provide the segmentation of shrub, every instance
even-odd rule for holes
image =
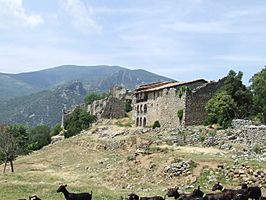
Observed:
[[[31,150],[38,150],[42,148],[42,147],[47,145],[50,144],[51,140],[50,133],[50,128],[48,126],[44,125],[40,125],[33,128],[30,131],[30,136]]]
[[[136,160],[136,155],[134,154],[129,155],[127,157],[127,161],[132,161]]]
[[[91,115],[85,111],[79,108],[78,108],[74,110],[66,120],[65,126],[67,131],[64,134],[66,138],[76,135],[82,130],[88,128],[92,122],[96,121],[96,117]]]
[[[208,136],[214,137],[216,134],[217,132],[214,128],[213,130],[209,130],[208,134],[210,135]]]
[[[181,124],[183,117],[183,109],[179,110],[178,109],[177,115]]]
[[[261,151],[261,147],[257,144],[253,146],[252,151],[258,154],[259,154],[263,153]]]
[[[152,127],[153,129],[158,128],[160,128],[161,127],[159,121],[155,121]]]
[[[59,134],[62,130],[62,129],[60,124],[56,124],[53,128],[50,134],[51,137]]]
[[[125,105],[125,112],[129,112],[132,111],[132,106],[131,105],[132,101],[130,100],[126,100]]]
[[[199,142],[204,142],[205,140],[205,136],[204,135],[200,135],[199,140],[201,141]]]
[[[88,105],[92,103],[94,102],[92,101],[103,99],[111,95],[109,94],[111,93],[103,93],[101,94],[94,92],[90,93],[84,98],[84,100],[85,104]]]

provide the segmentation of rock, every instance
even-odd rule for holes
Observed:
[[[51,144],[54,144],[59,142],[63,140],[64,140],[64,136],[62,135],[57,135],[52,137],[51,138]]]

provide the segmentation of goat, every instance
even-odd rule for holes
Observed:
[[[127,196],[129,196],[128,200],[164,200],[166,199],[160,196],[148,197],[140,197],[136,194],[134,193],[132,193]]]
[[[247,184],[243,183],[245,184],[242,184],[241,188],[247,190],[247,197],[252,199],[252,200],[256,199],[254,200],[259,200],[261,198],[262,194],[261,189],[257,186],[252,187],[248,187]]]
[[[58,193],[62,192],[64,195],[66,200],[91,200],[92,198],[92,192],[90,193],[72,193],[68,192],[66,188],[68,186],[66,185],[59,185],[61,186],[57,189],[57,193]]]
[[[42,200],[38,197],[36,196],[38,195],[31,195],[33,196],[29,196],[29,200]],[[28,200],[24,198],[22,199],[17,199],[20,200]]]
[[[186,200],[190,199],[188,200],[197,199],[203,199],[199,197],[192,197],[191,194],[187,194],[181,193],[181,195],[178,191],[179,187],[175,187],[173,188],[168,188],[167,194],[165,194],[169,197],[174,197],[175,199],[175,200],[179,199],[177,200]]]
[[[33,196],[29,196],[29,200],[42,200],[38,197],[36,196],[38,195],[31,195]]]
[[[232,198],[235,199],[247,200],[248,199],[247,190],[243,188],[241,189],[227,189],[223,187],[220,183],[219,181],[218,183],[217,183],[212,187],[212,191],[220,190],[222,192],[228,192],[232,194]]]
[[[233,199],[233,193],[227,191],[218,193],[214,193],[206,194],[200,190],[200,186],[197,186],[199,187],[192,192],[192,197],[202,197],[203,200],[229,200]]]

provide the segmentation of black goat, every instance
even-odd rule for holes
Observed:
[[[227,191],[223,192],[217,193],[203,194],[205,193],[200,190],[200,187],[199,187],[192,192],[192,197],[200,197],[204,200],[229,200],[233,199],[233,194],[230,192],[225,192]]]
[[[227,189],[223,187],[220,183],[219,181],[218,183],[217,183],[213,186],[212,191],[221,190],[219,191],[224,192],[230,193],[232,194],[232,198],[235,199],[247,200],[248,199],[247,190],[245,189]]]
[[[132,193],[127,196],[129,196],[128,200],[164,200],[166,199],[160,196],[148,197],[140,197],[137,195],[133,193]]]
[[[173,188],[168,188],[167,194],[165,194],[169,197],[173,197],[177,200],[177,199],[180,200],[199,200],[203,198],[197,197],[192,197],[192,195],[191,194],[187,194],[181,193],[181,195],[178,191],[179,187],[175,187]]]
[[[29,200],[42,200],[38,197],[36,196],[38,195],[31,195],[33,196],[29,196]]]
[[[91,200],[92,198],[92,192],[90,193],[69,193],[66,188],[68,186],[66,185],[62,185],[58,188],[57,193],[62,192],[64,195],[66,199],[67,200]]]
[[[252,200],[256,199],[254,200],[259,200],[261,198],[262,194],[261,189],[257,186],[252,187],[248,187],[247,184],[242,184],[241,188],[247,190],[247,197],[252,199]]]

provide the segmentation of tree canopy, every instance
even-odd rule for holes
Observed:
[[[260,119],[265,125],[266,121],[266,67],[265,67],[258,73],[257,73],[252,77],[250,81],[252,82],[251,87],[252,91],[254,95],[254,112],[253,114],[260,118]]]
[[[207,123],[218,123],[224,127],[229,126],[233,118],[237,118],[241,119],[248,118],[252,110],[252,92],[244,85],[242,81],[243,73],[241,72],[237,73],[231,69],[228,74],[225,78],[224,84],[221,88],[212,99],[210,99],[206,106],[206,110],[208,114]]]
[[[92,123],[96,120],[95,116],[93,116],[88,113],[80,108],[77,108],[67,117],[65,125],[67,131],[65,133],[65,137],[70,137],[75,135],[79,133],[80,131],[89,127],[91,123]]]

